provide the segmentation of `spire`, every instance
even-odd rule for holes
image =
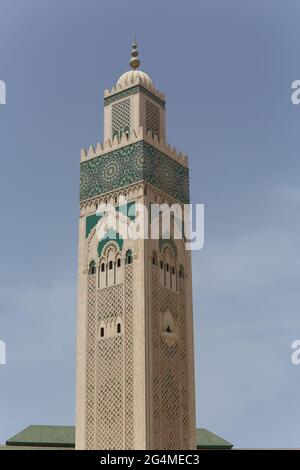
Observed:
[[[131,56],[130,63],[129,63],[132,69],[134,70],[138,68],[140,64],[140,61],[138,57],[138,51],[137,47],[136,38],[134,38],[134,41],[132,45]]]

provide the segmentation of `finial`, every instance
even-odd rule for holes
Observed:
[[[130,61],[130,65],[134,70],[138,68],[140,64],[140,61],[138,57],[138,52],[136,40],[136,37],[134,37],[134,41],[132,45],[131,55],[132,57]]]

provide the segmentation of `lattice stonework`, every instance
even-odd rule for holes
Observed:
[[[133,347],[133,274],[132,265],[125,268],[125,283],[97,290],[95,275],[88,276],[87,353],[87,368],[86,435],[86,444],[88,449],[134,449],[134,400],[133,388],[134,384]],[[99,331],[101,322],[112,322],[121,317],[124,327],[122,333],[112,336],[100,337]]]
[[[160,112],[158,107],[151,102],[151,101],[147,100],[146,103],[146,129],[148,133],[149,129],[153,134],[158,136],[159,139],[160,135]]]
[[[124,386],[123,369],[123,336],[117,336],[99,340],[97,346],[97,416],[96,439],[96,449],[112,449],[114,450],[123,449],[123,410],[124,406],[123,393]]]
[[[157,267],[152,267],[152,339],[152,362],[153,372],[152,379],[153,383],[152,385],[153,389],[152,406],[152,422],[153,426],[152,439],[152,449],[160,449],[161,434],[160,429],[160,411],[161,407],[160,380],[160,371],[161,367],[160,352],[161,336],[160,332],[159,309],[159,305],[158,278]]]
[[[87,449],[91,449],[95,448],[95,434],[96,412],[95,414],[96,406],[96,386],[95,382],[96,356],[95,346],[96,334],[96,276],[88,276],[88,298],[87,305],[88,309],[87,318],[87,388],[86,417],[86,429]]]
[[[125,312],[126,312],[124,320],[125,342],[125,449],[134,449],[134,344],[133,333],[134,329],[133,318],[133,269],[132,265],[128,265],[125,269],[125,284],[126,288],[125,293]]]
[[[152,270],[152,366],[153,370],[152,383],[152,399],[153,405],[152,424],[152,444],[154,449],[189,449],[189,415],[188,382],[186,348],[185,300],[184,281],[180,281],[179,292],[175,292],[165,287],[159,287],[157,267],[153,265]],[[177,326],[177,334],[178,338],[175,344],[168,345],[162,336],[160,316],[167,310],[171,312]]]
[[[124,134],[126,127],[129,131],[131,122],[131,113],[130,98],[128,98],[123,100],[112,105],[112,136],[114,136],[115,132],[117,132],[120,137],[120,132]]]

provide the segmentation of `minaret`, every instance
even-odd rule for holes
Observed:
[[[133,239],[124,237],[111,226],[104,223],[105,215],[99,208],[108,203],[114,206],[120,218],[133,222],[138,215],[137,206],[142,204],[150,210],[152,204],[189,204],[189,174],[187,157],[166,143],[165,120],[165,96],[153,86],[151,78],[140,70],[137,45],[134,40],[130,62],[131,70],[123,74],[112,89],[104,92],[104,142],[81,152],[78,285],[77,385],[76,422],[76,449],[195,449],[195,417],[194,370],[191,259],[183,240],[172,237],[155,239]],[[99,237],[99,224],[107,230]]]

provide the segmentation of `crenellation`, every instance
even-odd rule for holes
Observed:
[[[158,139],[157,135],[153,135],[150,130],[146,133],[144,128],[141,126],[137,129],[133,129],[131,134],[128,138],[124,133],[119,142],[116,138],[112,140],[109,139],[104,142],[98,142],[95,147],[91,145],[88,150],[84,149],[81,150],[81,162],[94,158],[102,156],[113,150],[118,149],[139,141],[144,140],[155,147],[160,151],[174,160],[186,167],[188,167],[188,156],[179,151],[168,143],[165,143]]]
[[[93,146],[91,145],[90,145],[88,150],[87,157],[88,158],[93,158],[95,155],[95,150]]]
[[[137,77],[124,79],[123,83],[116,86],[115,85],[110,89],[105,89],[104,94],[104,98],[107,98],[113,95],[122,91],[124,91],[132,87],[137,85],[141,85],[147,89],[153,94],[157,96],[160,100],[165,101],[166,98],[164,93],[158,90],[152,83],[148,83],[144,77],[140,76],[135,76]]]

